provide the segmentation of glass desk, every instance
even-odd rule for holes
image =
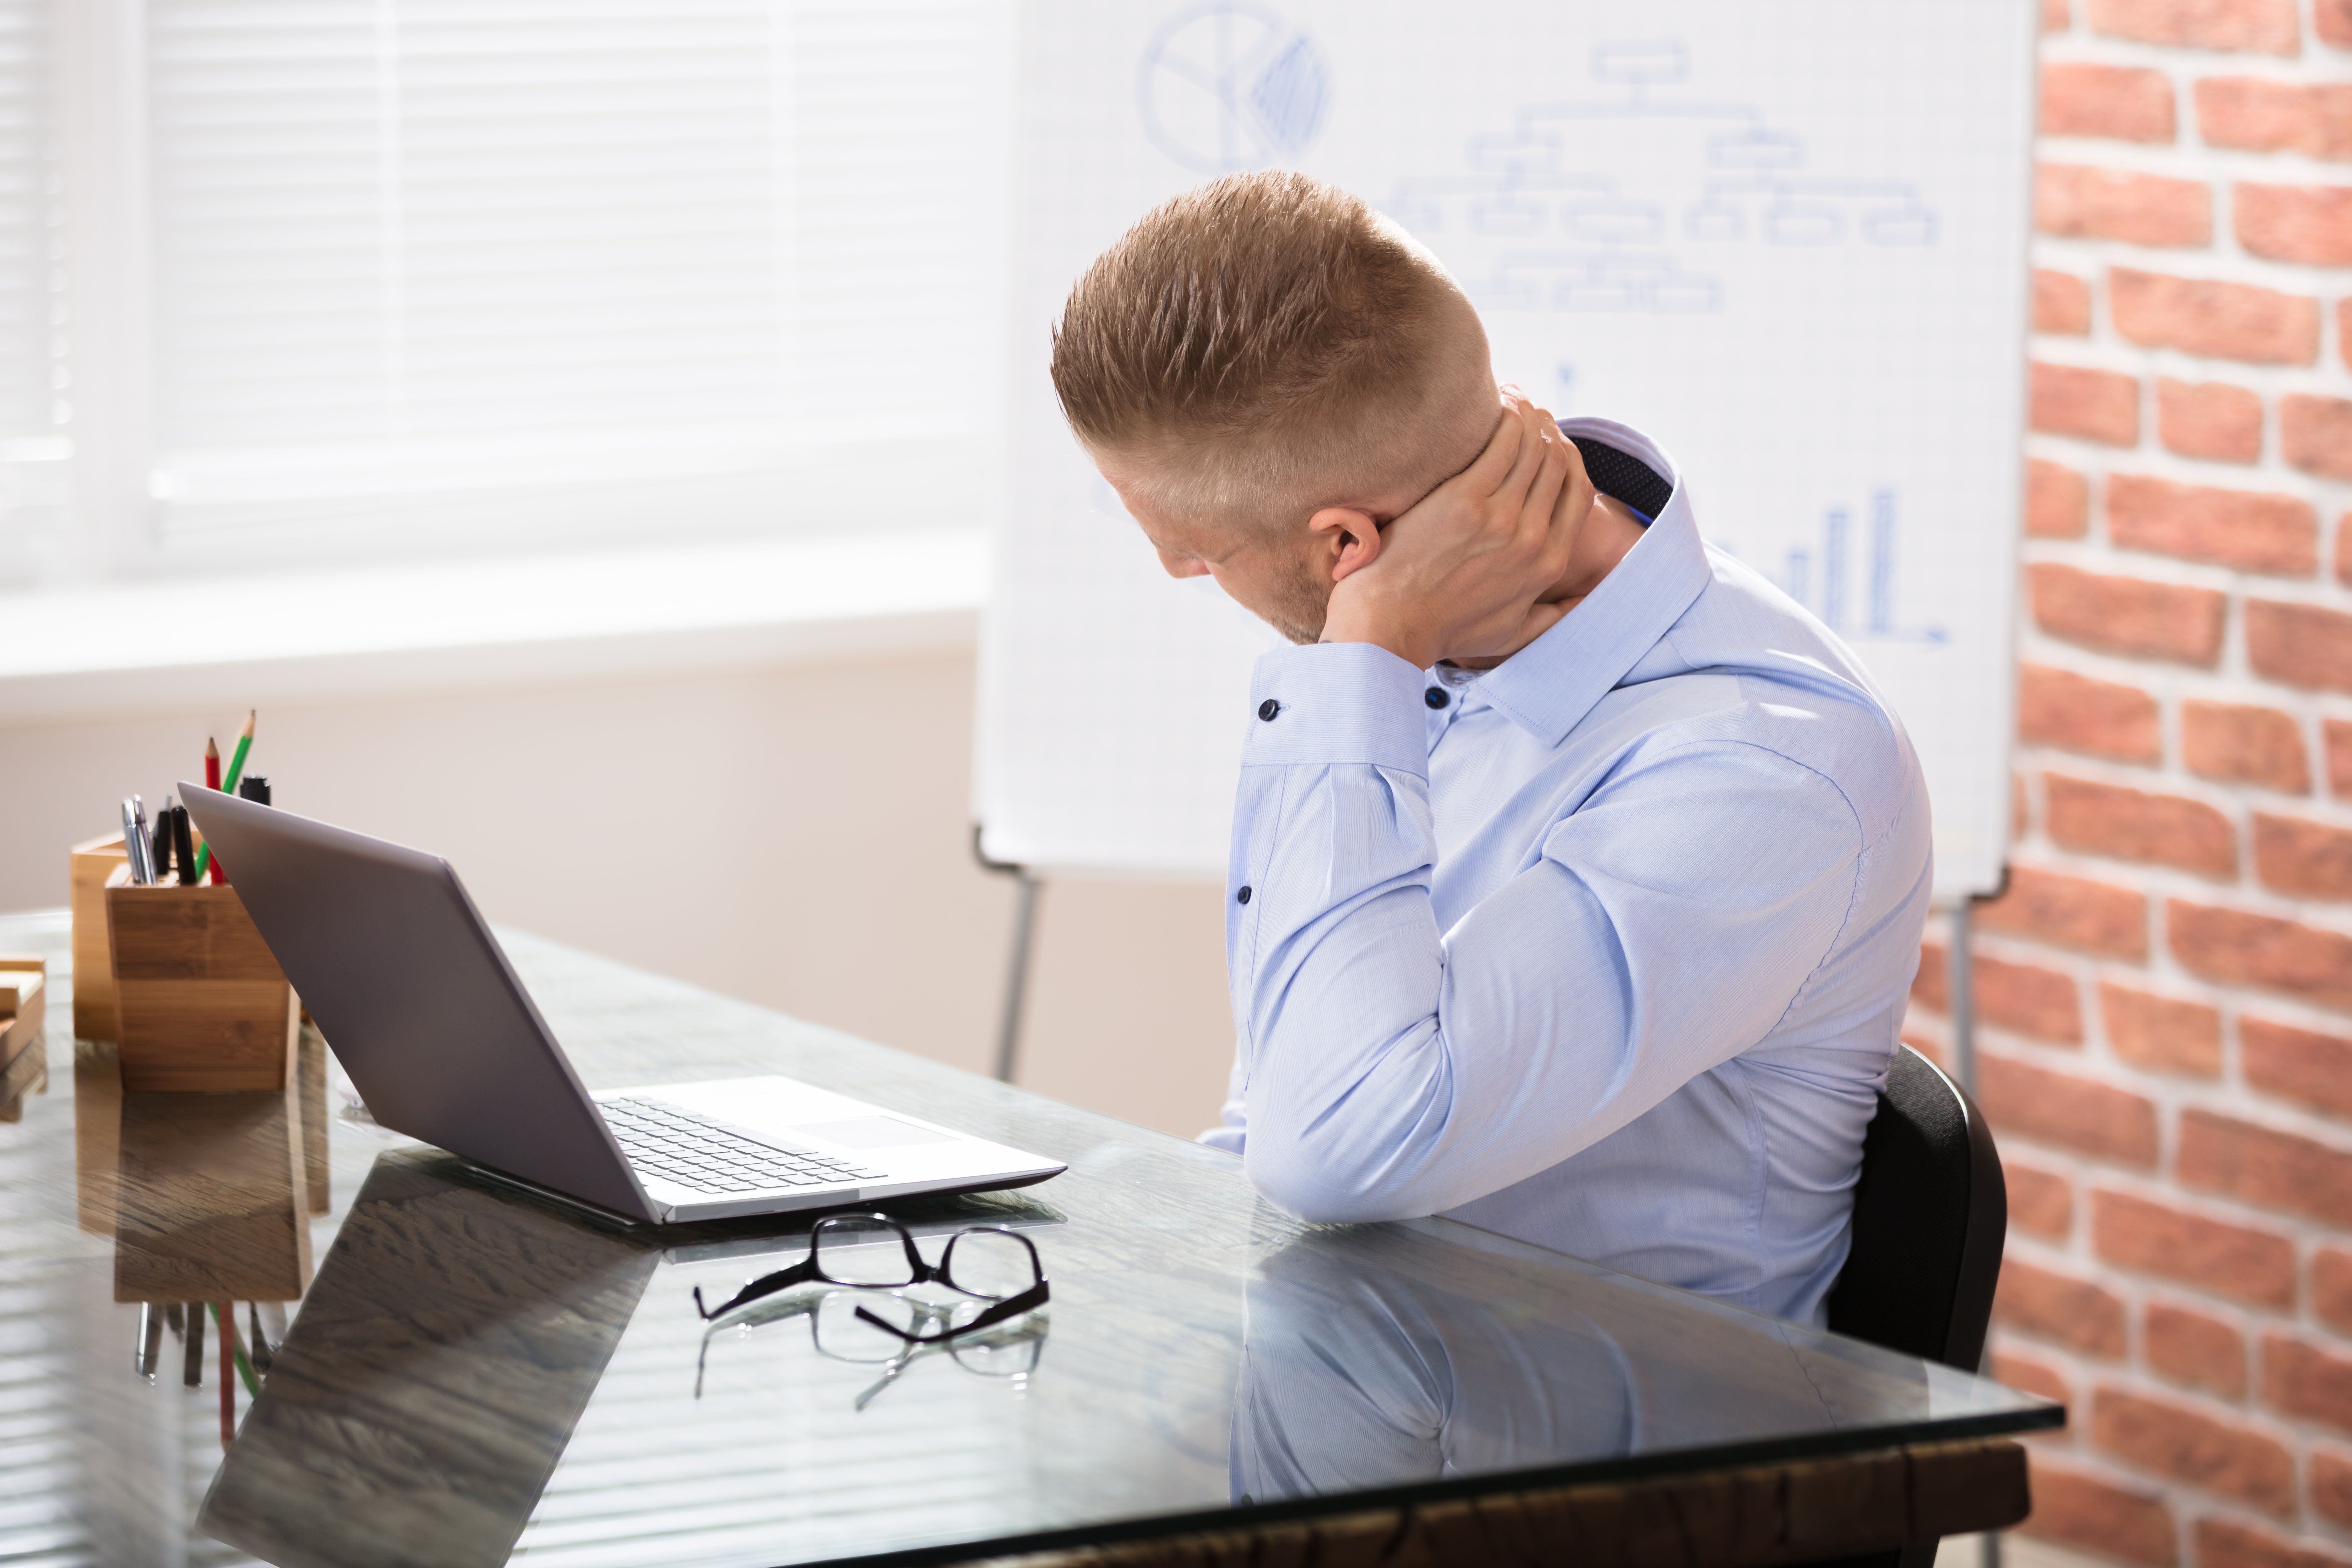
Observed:
[[[1240,1560],[1253,1542],[1388,1540],[1409,1523],[1441,1544],[1513,1527],[1498,1499],[1585,1561],[1644,1556],[1634,1538],[1666,1519],[1687,1553],[1762,1563],[1889,1545],[1925,1521],[1937,1533],[2011,1522],[2023,1511],[2022,1463],[2002,1436],[2062,1424],[2060,1407],[1971,1376],[1711,1302],[1450,1222],[1307,1226],[1257,1199],[1231,1157],[515,933],[508,951],[592,1087],[781,1071],[1069,1161],[1068,1173],[1019,1193],[894,1205],[935,1262],[945,1233],[980,1222],[1014,1225],[1038,1247],[1053,1285],[1051,1305],[982,1351],[844,1361],[820,1345],[801,1292],[710,1333],[692,1306],[805,1254],[805,1219],[658,1230],[595,1225],[343,1112],[327,1117],[331,1204],[309,1224],[316,1271],[255,1397],[236,1387],[234,1442],[223,1441],[216,1330],[188,1387],[181,1342],[165,1332],[153,1377],[139,1372],[141,1306],[116,1299],[132,1253],[198,1270],[239,1222],[213,1163],[287,1130],[232,1130],[177,1167],[151,1151],[99,1047],[72,1045],[63,913],[0,918],[0,950],[48,953],[50,1082],[0,1134],[0,1558],[52,1563],[710,1564],[960,1561],[1109,1543],[1117,1562]],[[116,1178],[123,1254],[89,1203]]]

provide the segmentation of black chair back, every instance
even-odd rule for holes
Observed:
[[[1998,1153],[1980,1110],[1957,1084],[1909,1046],[1899,1046],[1867,1131],[1854,1202],[1850,1255],[1828,1300],[1828,1328],[1876,1344],[1974,1373],[1980,1364],[2006,1231],[2006,1192]]]

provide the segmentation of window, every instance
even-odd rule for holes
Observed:
[[[1000,314],[997,230],[1010,99],[1009,25],[1002,5],[974,0],[147,0],[137,32],[112,39],[89,0],[0,0],[7,52],[0,63],[0,454],[73,456],[72,521],[119,570],[330,561],[918,521],[925,479],[968,471],[984,455]],[[66,243],[141,264],[68,268],[63,338],[72,395],[47,426],[53,393],[25,367],[47,326],[38,89],[43,21],[111,73],[115,93],[59,73],[95,125],[60,157],[67,223],[96,226]],[[85,353],[79,326],[103,321],[111,353]],[[81,203],[87,182],[128,199]]]

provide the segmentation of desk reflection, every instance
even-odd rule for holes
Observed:
[[[521,1197],[450,1180],[445,1156],[403,1152],[376,1161],[201,1510],[197,1531],[284,1568],[429,1564],[457,1568],[507,1562],[662,1258],[654,1244],[556,1215]]]
[[[1926,1372],[1892,1356],[1862,1361],[1815,1331],[1613,1276],[1495,1238],[1490,1256],[1472,1267],[1458,1226],[1444,1239],[1414,1225],[1310,1232],[1261,1259],[1248,1288],[1244,1354],[1231,1447],[1234,1500],[1256,1501],[1546,1468],[1727,1441],[1926,1416],[1930,1388]],[[1748,1332],[1725,1333],[1726,1313],[1748,1324]]]

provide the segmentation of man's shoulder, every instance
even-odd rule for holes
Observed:
[[[1654,757],[1692,746],[1760,746],[1828,779],[1847,795],[1868,824],[1885,822],[1925,785],[1916,755],[1899,717],[1854,653],[1819,620],[1738,559],[1710,545],[1711,581],[1686,611],[1622,679],[1603,708],[1633,749]]]

